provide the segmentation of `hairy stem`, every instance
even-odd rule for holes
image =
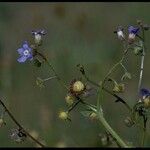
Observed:
[[[45,145],[44,145],[36,139],[24,129],[22,125],[18,122],[12,114],[8,109],[1,99],[0,98],[0,102],[3,107],[9,116],[12,120],[19,128],[20,129],[22,129],[22,131],[36,143],[42,147],[45,147]]]

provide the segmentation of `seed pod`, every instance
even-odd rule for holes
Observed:
[[[144,104],[145,109],[146,108],[149,108],[150,106],[150,97],[149,96],[147,97],[143,100]]]
[[[63,120],[67,120],[68,118],[68,113],[64,111],[63,111],[59,113],[59,118]]]
[[[69,106],[73,104],[75,99],[71,94],[67,94],[67,96],[65,98],[66,102]]]

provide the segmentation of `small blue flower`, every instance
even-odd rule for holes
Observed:
[[[28,41],[24,41],[23,45],[22,46],[22,47],[17,50],[21,57],[16,60],[21,63],[22,63],[26,61],[27,59],[32,60],[33,58],[32,54],[32,50],[29,46],[27,42]]]
[[[147,89],[144,88],[140,89],[140,95],[144,98],[148,96],[150,96],[150,91]]]
[[[129,34],[133,34],[137,35],[139,31],[139,28],[137,27],[129,26],[128,30]]]

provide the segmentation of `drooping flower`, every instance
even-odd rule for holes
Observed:
[[[46,33],[46,31],[42,29],[38,30],[34,30],[31,32],[34,37],[34,40],[36,44],[41,44],[42,39],[42,35],[45,35]]]
[[[126,37],[125,36],[123,32],[123,28],[120,26],[118,27],[116,32],[119,39],[122,40]]]
[[[128,30],[129,34],[128,37],[128,41],[130,44],[134,42],[136,34],[137,36],[139,32],[139,28],[137,27],[129,26]]]
[[[129,34],[133,34],[137,35],[139,31],[139,28],[137,27],[129,26],[128,30]]]
[[[150,91],[147,89],[144,88],[140,89],[140,95],[145,98],[145,97],[150,96]]]
[[[145,109],[146,108],[149,108],[150,106],[150,91],[148,89],[142,88],[140,91],[140,95],[142,96],[142,100],[144,104]]]
[[[21,57],[16,60],[21,63],[22,63],[26,61],[27,59],[32,60],[33,58],[31,46],[30,48],[27,41],[24,41],[23,45],[22,46],[22,47],[17,50]]]

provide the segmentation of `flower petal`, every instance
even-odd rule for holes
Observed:
[[[23,44],[23,48],[26,50],[27,49],[29,49],[28,42],[26,40]]]
[[[33,60],[33,57],[31,53],[28,57],[29,60]]]
[[[18,50],[17,48],[18,53],[22,55],[24,50],[23,48],[19,48]]]
[[[135,34],[136,35],[138,33],[139,29],[140,28],[131,26],[128,28],[128,32],[131,33]]]
[[[21,63],[25,62],[27,58],[28,57],[23,56],[17,59],[17,61]]]
[[[148,89],[142,88],[140,91],[141,96],[149,96],[150,95],[150,91]]]

